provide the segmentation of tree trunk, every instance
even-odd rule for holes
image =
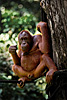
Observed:
[[[48,25],[50,29],[51,35],[52,44],[53,54],[53,59],[56,65],[59,70],[62,69],[67,69],[67,57],[66,59],[67,53],[67,0],[41,0],[40,4],[42,7],[44,11],[47,15]],[[59,96],[56,95],[54,100],[60,100],[66,100],[66,96],[65,98],[64,96],[64,99],[63,98],[63,96],[61,96],[63,94],[65,97],[65,92],[66,93],[67,93],[67,89],[66,88],[66,91],[64,87],[62,92],[64,93],[61,93],[61,91],[58,95]],[[60,93],[62,94],[60,96]],[[66,87],[67,88],[67,84]]]

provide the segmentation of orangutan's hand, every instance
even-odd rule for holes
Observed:
[[[42,30],[43,32],[46,28],[47,30],[47,23],[43,22],[39,22],[37,25],[37,30],[41,32],[42,34]]]
[[[14,54],[16,54],[17,46],[15,44],[14,46],[10,46],[9,49],[9,53]]]
[[[49,84],[51,81],[53,77],[54,72],[58,70],[56,69],[50,69],[46,74],[46,82]]]

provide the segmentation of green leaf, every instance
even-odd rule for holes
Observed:
[[[3,90],[1,88],[0,90],[0,94],[1,94]]]

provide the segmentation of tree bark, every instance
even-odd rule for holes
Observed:
[[[59,69],[63,69],[67,68],[67,58],[66,60],[67,52],[67,29],[66,31],[67,27],[67,18],[66,20],[67,16],[66,10],[67,8],[67,0],[41,0],[41,4],[43,9],[44,9],[44,11],[47,15],[48,23],[51,33],[52,44],[53,52],[53,59],[56,64],[58,68]]]
[[[42,7],[44,11],[47,15],[48,25],[50,29],[51,35],[52,44],[53,54],[53,59],[56,65],[59,70],[62,69],[67,69],[67,56],[66,58],[67,54],[67,0],[41,0],[40,4]],[[67,97],[65,97],[64,98],[64,99],[63,98],[64,95],[65,96],[65,93],[67,93],[67,86],[66,84],[66,88],[61,88],[64,90],[62,91],[63,93],[60,92],[59,94],[55,96],[54,100],[60,100],[66,100],[67,98]]]

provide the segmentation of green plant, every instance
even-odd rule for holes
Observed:
[[[16,44],[17,43],[17,39],[18,33],[22,30],[29,30],[30,32],[34,32],[35,30],[36,22],[36,18],[32,15],[28,13],[25,12],[22,17],[21,15],[20,17],[20,13],[18,11],[14,11],[5,9],[5,7],[1,7],[2,17],[2,21],[1,19],[2,25],[2,32],[0,36],[1,40],[0,38],[0,52],[2,53],[8,51],[8,47],[13,44]]]

